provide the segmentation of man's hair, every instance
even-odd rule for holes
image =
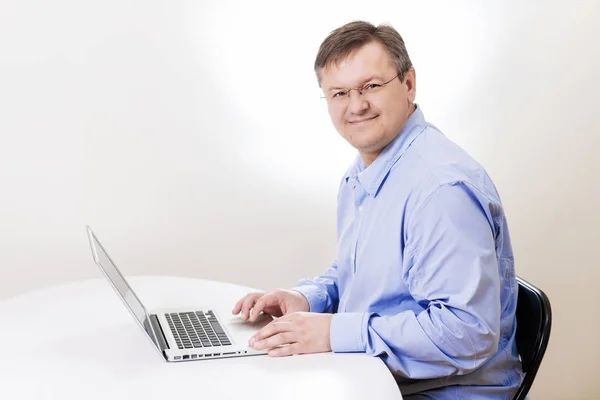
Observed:
[[[377,42],[383,45],[396,67],[402,81],[405,73],[413,66],[407,52],[404,41],[399,33],[391,26],[382,24],[376,27],[372,24],[364,21],[353,21],[342,26],[331,32],[322,43],[320,47],[314,65],[314,69],[320,86],[320,71],[324,68],[340,63],[352,53],[367,44],[373,42]]]

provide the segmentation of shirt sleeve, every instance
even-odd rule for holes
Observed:
[[[338,277],[337,261],[334,261],[331,266],[327,269],[323,275],[310,279],[306,279],[299,282],[297,286],[291,289],[302,293],[307,299],[310,305],[310,312],[325,313],[336,313],[339,302]]]
[[[472,372],[494,355],[498,347],[500,324],[500,281],[496,254],[494,221],[488,209],[499,209],[472,186],[462,182],[440,186],[427,198],[408,223],[403,265],[399,269],[411,294],[423,311],[405,311],[395,315],[384,316],[373,313],[341,313],[333,316],[330,331],[332,350],[336,352],[363,352],[381,357],[396,375],[417,379],[428,379]]]

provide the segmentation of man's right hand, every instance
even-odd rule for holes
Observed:
[[[299,291],[278,289],[267,293],[263,292],[251,293],[245,296],[237,302],[232,311],[234,315],[241,313],[240,318],[254,323],[262,311],[274,317],[279,317],[297,312],[310,312],[310,306],[308,300]]]

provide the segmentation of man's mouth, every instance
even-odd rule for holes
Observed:
[[[347,121],[351,124],[355,125],[370,121],[378,117],[379,116],[372,116],[374,117],[365,118],[354,120]]]

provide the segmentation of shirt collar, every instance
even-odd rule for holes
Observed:
[[[353,185],[353,179],[358,179],[365,190],[370,195],[375,197],[389,171],[406,150],[419,135],[423,130],[426,124],[424,116],[419,106],[415,105],[415,110],[408,119],[400,133],[388,144],[370,166],[366,168],[362,159],[359,154],[355,161],[346,174],[345,178],[346,184]]]

